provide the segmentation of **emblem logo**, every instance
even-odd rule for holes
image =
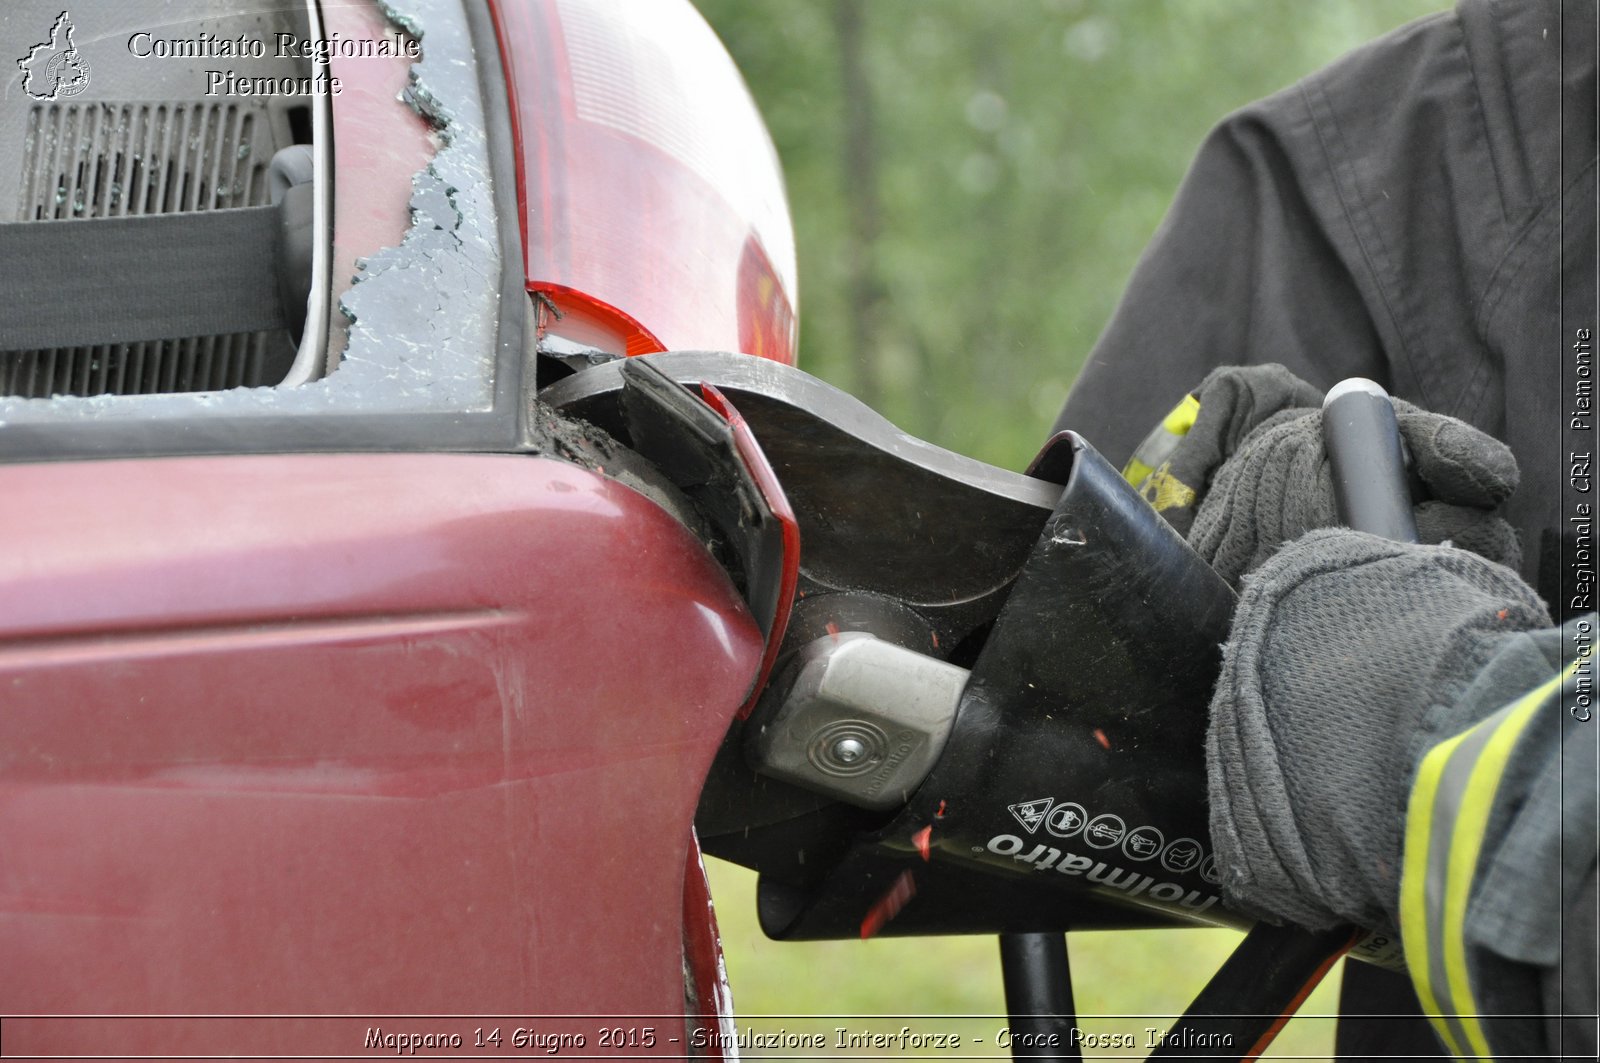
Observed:
[[[63,11],[53,23],[48,40],[32,47],[16,64],[23,72],[22,89],[30,98],[40,101],[50,101],[79,94],[89,85],[89,65],[73,42],[74,26],[67,11]]]

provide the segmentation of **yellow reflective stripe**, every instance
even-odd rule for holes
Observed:
[[[1463,1052],[1448,1025],[1438,1018],[1440,1010],[1429,970],[1430,938],[1425,891],[1434,802],[1448,758],[1468,735],[1463,733],[1436,745],[1424,758],[1419,768],[1408,804],[1402,866],[1400,916],[1401,937],[1419,1001],[1452,1055],[1461,1056]]]
[[[1196,421],[1200,408],[1199,400],[1192,394],[1187,394],[1162,421],[1162,428],[1173,435],[1181,437],[1187,434]]]
[[[1478,1008],[1472,994],[1465,958],[1465,922],[1472,881],[1481,851],[1492,804],[1511,751],[1530,719],[1547,698],[1560,690],[1565,672],[1523,697],[1496,729],[1473,769],[1452,837],[1442,929],[1445,964],[1452,994],[1473,1051],[1484,1058],[1492,1058],[1485,1034],[1478,1019]]]
[[[1473,878],[1481,852],[1491,808],[1512,749],[1534,713],[1576,668],[1576,663],[1506,708],[1431,749],[1420,764],[1408,806],[1403,855],[1400,915],[1402,939],[1420,1002],[1453,1055],[1492,1058],[1479,1018],[1465,959],[1465,921]],[[1443,879],[1442,895],[1430,894],[1429,881]],[[1470,740],[1471,745],[1454,764],[1455,754]],[[1442,876],[1429,874],[1443,862]],[[1442,786],[1447,791],[1441,808]]]
[[[1122,469],[1123,478],[1136,487],[1140,486],[1163,465],[1194,424],[1200,408],[1199,400],[1190,394],[1184,397],[1143,440]]]

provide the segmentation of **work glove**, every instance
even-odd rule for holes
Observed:
[[[1241,910],[1314,928],[1347,924],[1393,931],[1399,880],[1402,824],[1414,766],[1422,751],[1544,682],[1557,670],[1560,640],[1522,634],[1551,624],[1541,599],[1513,571],[1464,551],[1394,542],[1344,529],[1310,532],[1246,576],[1210,711],[1206,748],[1211,827],[1225,897]]]
[[[1338,525],[1330,469],[1322,436],[1321,393],[1278,365],[1220,368],[1209,375],[1193,397],[1199,404],[1193,423],[1141,485],[1141,491],[1188,540],[1198,553],[1233,585],[1284,544],[1312,529]],[[1430,497],[1414,508],[1420,540],[1429,544],[1449,543],[1515,569],[1520,563],[1520,546],[1514,529],[1492,511],[1518,486],[1518,469],[1507,446],[1458,420],[1395,401],[1396,418],[1411,459],[1411,472]]]

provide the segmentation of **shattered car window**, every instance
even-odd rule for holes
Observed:
[[[0,36],[22,53],[0,107],[0,140],[25,156],[0,167],[0,231],[13,279],[39,295],[0,328],[0,435],[23,426],[307,414],[484,410],[493,403],[502,256],[482,90],[468,19],[459,0],[344,0],[295,8],[276,0],[210,0],[201,18],[174,19],[159,2],[144,1],[69,13],[37,3],[8,4],[0,17]],[[155,320],[171,335],[146,335]]]

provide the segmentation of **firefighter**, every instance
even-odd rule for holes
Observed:
[[[1412,986],[1444,1049],[1457,1056],[1534,1053],[1595,1057],[1595,735],[1590,648],[1594,636],[1592,486],[1572,469],[1589,448],[1595,277],[1595,6],[1592,2],[1463,0],[1455,9],[1414,23],[1224,121],[1205,143],[1059,419],[1095,442],[1242,592],[1207,733],[1212,830],[1230,902],[1268,918],[1319,926],[1350,922],[1398,929]],[[1398,415],[1427,502],[1417,510],[1423,545],[1396,544],[1331,526],[1336,524],[1317,409],[1322,389],[1347,376],[1371,377],[1405,400]],[[1341,1023],[1341,1056],[1437,1053],[1390,1022]],[[1345,1012],[1390,1014],[1404,1009],[1380,971],[1346,972]],[[1138,444],[1172,399],[1163,387],[1206,380]]]

